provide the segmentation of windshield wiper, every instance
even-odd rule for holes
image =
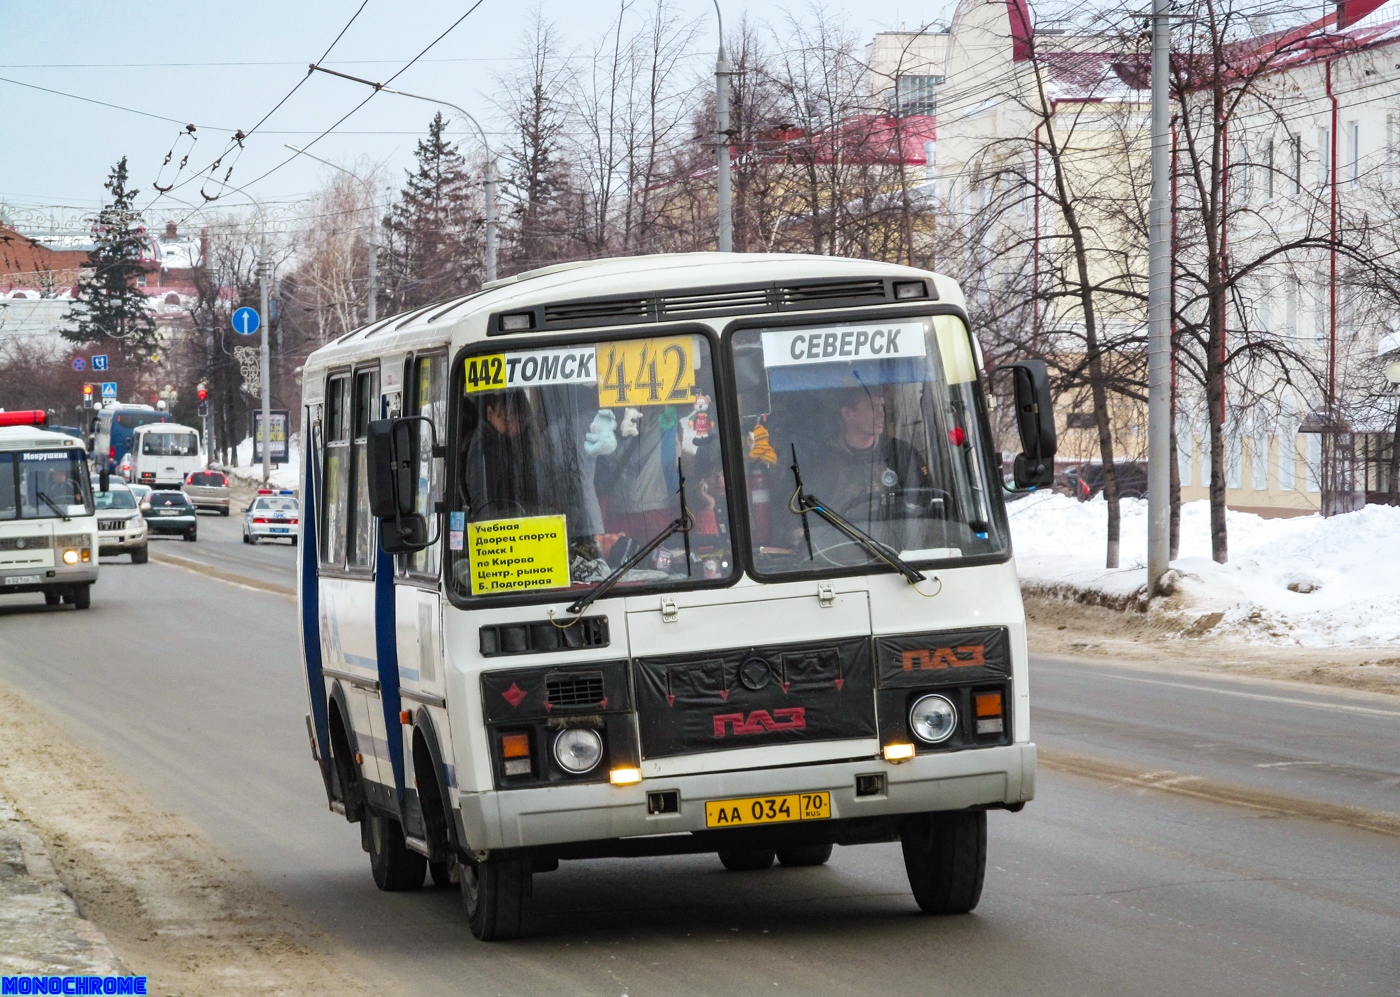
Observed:
[[[71,517],[67,514],[65,509],[59,507],[57,503],[42,490],[37,490],[36,495],[39,499],[47,503],[65,521],[70,521]]]
[[[649,541],[638,551],[622,563],[583,596],[567,607],[566,612],[576,615],[581,614],[590,605],[605,594],[629,571],[649,555],[665,541],[678,532],[683,534],[687,577],[691,574],[689,534],[694,522],[688,511],[685,496],[685,480],[678,457],[677,463],[680,515]]]
[[[792,448],[795,489],[789,501],[789,507],[791,511],[802,516],[804,536],[807,544],[810,559],[814,560],[807,516],[809,512],[817,514],[853,542],[903,575],[908,582],[914,585],[926,580],[926,576],[901,558],[894,549],[870,536],[840,515],[829,509],[813,494],[804,492],[794,443]]]

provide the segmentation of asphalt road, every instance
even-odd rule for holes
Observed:
[[[105,565],[90,610],[46,609],[37,596],[0,597],[0,677],[67,718],[71,735],[101,750],[160,803],[195,820],[219,847],[362,954],[366,971],[420,993],[581,994],[913,994],[1235,995],[1396,994],[1400,986],[1400,837],[1041,768],[1038,798],[1019,814],[991,813],[989,866],[982,904],[970,917],[921,917],[910,897],[897,844],[843,848],[825,868],[726,874],[712,856],[573,862],[536,879],[536,932],[524,941],[484,945],[469,937],[454,890],[389,895],[374,890],[356,829],[328,811],[302,723],[305,706],[292,601],[284,594],[239,585],[167,562],[132,566],[123,559]],[[1300,800],[1400,814],[1400,764],[1395,749],[1400,707],[1391,699],[1274,683],[1235,681],[1143,668],[1045,659],[1033,662],[1033,735],[1048,750],[1296,796]],[[199,543],[159,542],[151,549],[280,587],[294,583],[291,547],[241,545],[237,516],[202,518]]]

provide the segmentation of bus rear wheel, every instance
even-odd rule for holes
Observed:
[[[427,869],[427,861],[425,857],[407,848],[400,824],[395,820],[377,813],[371,813],[366,816],[366,834],[373,878],[377,888],[386,891],[400,891],[418,889],[423,885]]]
[[[733,849],[718,851],[718,857],[727,871],[758,871],[768,869],[773,863],[776,854],[774,849]]]
[[[780,864],[785,867],[795,867],[818,866],[826,863],[831,857],[833,850],[833,845],[829,843],[802,845],[778,848],[776,852],[777,858]]]
[[[932,914],[965,914],[977,906],[983,886],[986,858],[986,811],[952,811],[913,815],[906,820],[901,830],[901,839],[907,874],[915,900],[924,912]]]
[[[458,869],[462,902],[472,934],[482,941],[505,940],[520,937],[526,930],[532,896],[532,859],[490,859],[465,863]]]

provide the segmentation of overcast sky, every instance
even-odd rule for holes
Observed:
[[[218,3],[183,0],[0,0],[0,77],[172,118],[169,123],[0,81],[0,200],[14,206],[97,206],[108,169],[122,155],[128,156],[134,181],[150,196],[164,157],[186,121],[200,126],[190,165],[207,165],[226,144],[230,129],[248,129],[302,78],[354,12],[362,0],[244,0]],[[509,70],[535,6],[519,0],[486,1],[393,86],[457,102],[493,125],[489,96],[494,75]],[[356,75],[383,81],[470,7],[473,0],[370,0],[326,62]],[[230,182],[247,183],[291,155],[282,144],[308,142],[371,92],[347,81],[315,73],[247,143]],[[381,93],[313,148],[318,155],[346,166],[370,160],[390,165],[396,183],[433,111],[432,106]],[[943,17],[947,4],[889,0],[828,0],[827,15],[843,21],[864,41],[878,31]],[[539,6],[570,48],[586,49],[617,14],[617,0],[544,0]],[[272,201],[296,199],[317,186],[327,169],[302,157],[252,186],[254,195]],[[788,9],[808,17],[809,5],[788,0],[719,0],[728,24],[743,16],[780,25]],[[712,68],[714,30],[711,0],[672,0],[679,13],[702,24],[691,59],[698,73]],[[183,208],[167,199],[148,221],[154,223]],[[196,183],[169,195],[199,201]],[[653,0],[633,0],[638,20]]]

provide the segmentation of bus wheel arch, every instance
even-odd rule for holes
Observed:
[[[333,776],[333,789],[337,790],[347,821],[354,823],[364,819],[364,798],[359,769],[351,746],[352,732],[345,718],[349,715],[343,691],[337,682],[328,697],[328,724]]]
[[[450,882],[453,861],[462,849],[451,813],[450,795],[438,737],[430,715],[426,709],[420,707],[415,717],[411,749],[415,787],[431,857],[430,863],[435,881],[440,886]]]

